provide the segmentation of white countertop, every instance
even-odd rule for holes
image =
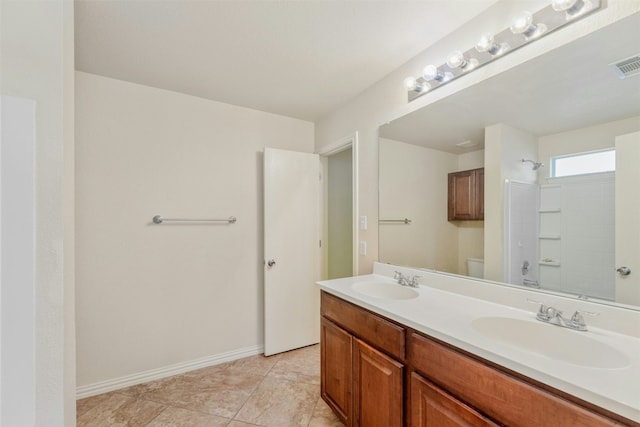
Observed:
[[[329,293],[488,360],[640,423],[640,338],[590,326],[587,332],[572,331],[565,328],[569,333],[588,334],[589,338],[611,346],[628,357],[630,362],[627,367],[612,369],[581,366],[552,358],[489,338],[472,328],[472,320],[484,317],[505,317],[536,322],[535,318],[536,306],[532,306],[530,311],[463,295],[459,293],[446,291],[427,285],[419,285],[417,298],[399,300],[376,298],[357,292],[351,286],[358,282],[375,280],[394,282],[390,276],[377,274],[317,282],[321,289]],[[422,273],[421,283],[439,281],[437,273]],[[544,325],[553,328],[558,326]]]

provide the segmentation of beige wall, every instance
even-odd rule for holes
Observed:
[[[594,31],[640,10],[638,2],[619,0],[609,0],[606,8],[576,24],[562,29],[481,68],[472,73],[410,103],[407,102],[407,94],[402,85],[403,79],[409,75],[419,75],[425,64],[443,62],[449,52],[464,46],[474,46],[477,36],[489,28],[507,28],[513,16],[522,10],[523,2],[504,0],[497,3],[479,16],[468,22],[459,30],[444,38],[366,90],[340,108],[321,119],[316,125],[316,152],[347,135],[359,132],[359,215],[368,215],[370,223],[377,221],[378,198],[376,186],[371,184],[377,182],[378,152],[378,126],[388,122],[474,84]],[[371,227],[366,231],[361,232],[360,239],[368,242],[369,251],[366,257],[360,257],[359,267],[360,273],[369,273],[372,268],[372,262],[379,257],[376,251],[378,236],[376,227]],[[528,9],[537,10],[548,5],[547,1],[526,1]]]
[[[386,223],[379,224],[379,258],[381,262],[433,269],[467,275],[466,259],[470,257],[475,258],[483,258],[484,246],[484,221],[462,221],[448,222],[447,217],[447,174],[455,171],[479,168],[484,166],[484,150],[479,150],[459,155],[447,153],[380,137],[379,144],[380,155],[379,166],[379,210],[381,219],[409,218],[413,221],[410,226]]]
[[[458,229],[456,224],[447,220],[447,173],[457,170],[458,156],[448,153],[388,139],[380,138],[380,181],[379,185],[380,203],[380,219],[410,219],[412,224],[383,223],[379,224],[379,255],[382,262],[401,265],[433,269],[456,273],[458,268]]]
[[[263,341],[262,151],[265,146],[307,152],[313,151],[313,124],[307,122],[84,73],[76,72],[76,79],[76,186],[78,385],[82,387],[184,362],[240,350],[259,351]],[[178,217],[238,217],[234,225],[154,224],[150,220],[156,214]]]
[[[554,156],[559,156],[574,153],[591,151],[615,147],[615,137],[640,130],[640,116],[637,116],[611,122],[599,124],[583,128],[555,134],[538,137],[538,157],[546,166],[542,169],[539,179],[549,178],[551,169],[550,158]]]
[[[36,220],[35,346],[36,350],[35,377],[36,426],[75,426],[75,372],[73,254],[74,249],[73,226],[73,2],[57,0],[45,1],[0,1],[0,54],[1,62],[0,93],[31,99],[36,101]]]
[[[535,160],[537,155],[537,138],[533,135],[503,124],[497,124],[485,128],[485,228],[484,251],[485,256],[484,273],[485,279],[503,282],[504,269],[504,180],[514,180],[522,182],[537,182],[537,173],[531,169],[530,164],[524,164],[520,161],[524,158]]]

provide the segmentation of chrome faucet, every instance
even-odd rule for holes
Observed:
[[[579,331],[587,331],[587,326],[585,321],[583,315],[599,315],[599,313],[577,310],[574,313],[570,318],[563,317],[563,312],[553,307],[540,302],[529,299],[526,300],[531,303],[540,304],[539,309],[536,315],[536,319],[543,322]]]
[[[397,283],[403,286],[407,286],[417,288],[419,285],[418,280],[421,276],[411,276],[411,278],[408,277],[410,276],[405,276],[400,272],[395,270],[394,275],[394,280],[397,280]]]

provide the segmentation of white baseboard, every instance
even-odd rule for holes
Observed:
[[[264,353],[264,345],[257,345],[202,358],[150,370],[88,385],[77,387],[76,392],[76,399],[80,399],[143,383],[168,377],[186,372],[243,358]]]

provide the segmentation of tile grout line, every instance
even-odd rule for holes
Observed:
[[[145,424],[143,425],[145,426],[142,427],[147,426],[150,424],[164,412],[170,406],[165,406],[162,411],[161,411],[154,417]],[[153,402],[156,403],[158,402]]]
[[[311,416],[308,423],[307,422],[307,427],[310,425],[313,419],[313,413],[314,415],[318,406],[319,401],[321,400],[321,396],[319,396],[318,399],[314,405],[314,406],[311,412]]]
[[[281,355],[278,355],[278,359],[267,371],[263,376],[262,374],[262,379],[251,392],[240,406],[233,416],[231,420],[245,423],[246,422],[236,419],[237,416],[251,398],[256,392],[266,379],[271,371],[275,366],[282,358]],[[246,423],[252,425],[261,426],[258,424]],[[266,358],[268,356],[264,356],[264,352],[261,356]]]
[[[232,421],[236,420],[235,421],[243,422],[245,421],[235,419],[237,416],[258,389],[263,382],[264,382],[267,377],[268,376],[264,375],[262,380],[261,380],[247,397],[239,408],[235,413],[232,418]]]

